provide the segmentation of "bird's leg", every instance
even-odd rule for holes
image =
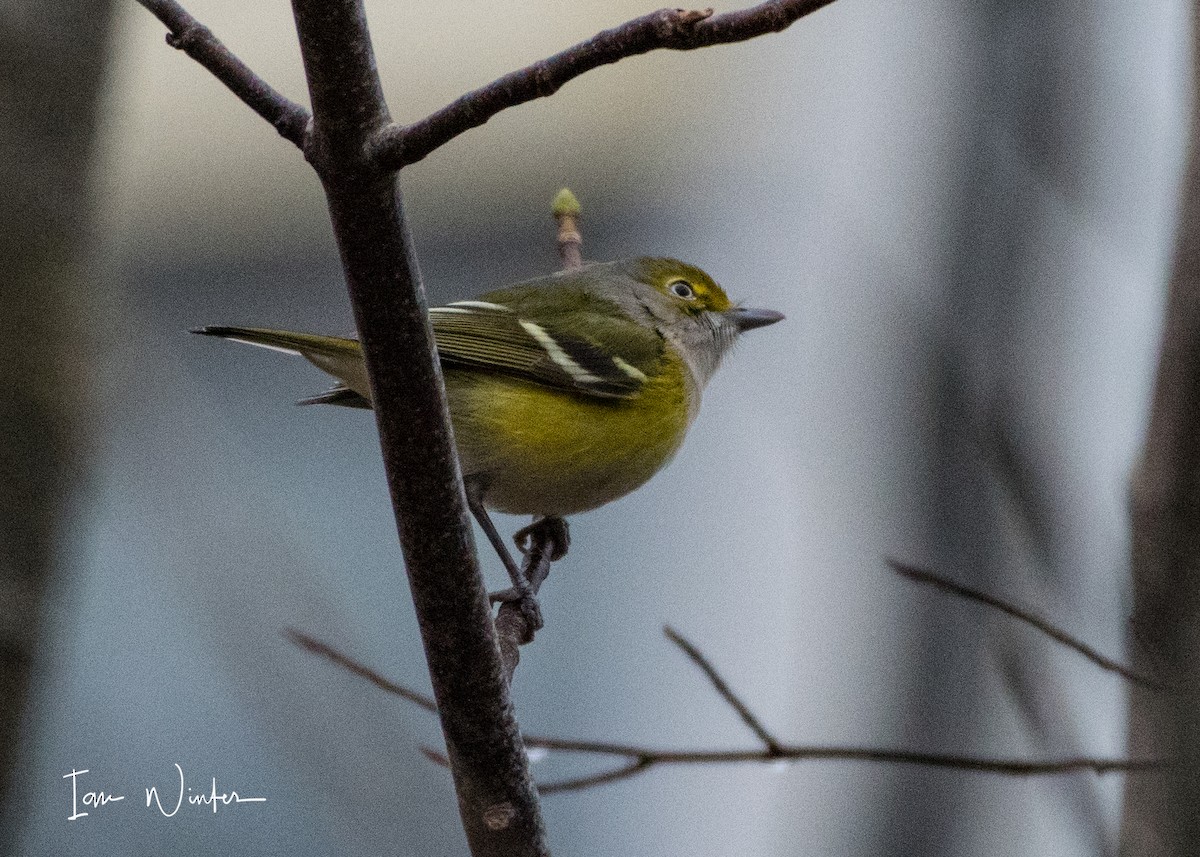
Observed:
[[[489,594],[490,600],[494,602],[520,601],[522,611],[533,630],[539,630],[544,624],[540,612],[540,607],[525,575],[517,565],[487,512],[483,502],[483,497],[485,486],[478,477],[464,477],[464,483],[468,507],[479,524],[504,565],[512,583],[510,588]]]
[[[484,487],[478,479],[473,477],[465,477],[464,482],[468,507],[479,524],[504,565],[510,577],[514,589],[524,590],[528,588],[528,582],[507,548],[506,544],[491,520],[483,502]]]

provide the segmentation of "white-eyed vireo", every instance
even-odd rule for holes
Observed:
[[[442,367],[457,448],[471,509],[513,576],[515,566],[485,509],[552,518],[597,508],[640,487],[672,458],[699,409],[702,390],[740,333],[782,320],[779,312],[734,306],[719,285],[700,269],[670,258],[637,258],[562,272],[429,310]],[[356,339],[255,328],[215,326],[194,331],[303,356],[338,380],[332,390],[301,402],[370,407],[370,393],[360,345]]]

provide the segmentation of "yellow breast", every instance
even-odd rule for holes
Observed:
[[[447,369],[445,374],[451,415],[464,475],[479,475],[484,479],[486,505],[499,511],[518,514],[567,515],[592,509],[618,498],[641,486],[670,460],[679,447],[698,405],[699,396],[681,360],[672,354],[664,361],[663,371],[649,381],[637,395],[628,399],[606,399],[556,390],[501,375]]]

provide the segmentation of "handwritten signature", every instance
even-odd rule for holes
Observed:
[[[187,785],[182,765],[174,763],[178,778],[178,791],[165,789],[161,796],[157,785],[145,788],[145,806],[147,810],[155,810],[166,818],[174,817],[186,803],[199,808],[210,807],[215,815],[219,808],[233,804],[252,803],[266,803],[266,797],[245,797],[233,790],[219,792],[216,777],[211,778],[211,789],[199,793]],[[67,817],[67,821],[76,821],[91,815],[86,809],[97,810],[105,808],[111,804],[126,800],[125,795],[103,790],[85,790],[80,794],[80,778],[90,773],[90,769],[74,769],[61,778],[71,780],[71,814]]]

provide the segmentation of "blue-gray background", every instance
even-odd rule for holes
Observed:
[[[696,640],[776,733],[786,741],[1031,757],[1123,753],[1123,685],[1018,626],[894,580],[883,556],[921,563],[1038,609],[1105,651],[1120,656],[1127,603],[1125,491],[1143,426],[1167,268],[1188,98],[1186,3],[841,0],[781,35],[734,47],[634,59],[574,81],[553,98],[511,110],[404,173],[403,184],[432,301],[454,300],[555,267],[549,199],[565,183],[582,197],[587,257],[673,254],[707,268],[737,299],[785,311],[788,322],[748,336],[708,389],[704,410],[677,460],[641,492],[573,522],[573,546],[542,598],[549,625],[524,654],[513,693],[524,729],[541,734],[691,748],[754,746],[752,738],[659,631],[668,622]],[[186,57],[163,46],[160,25],[130,2],[114,26],[94,176],[93,274],[76,307],[86,329],[78,369],[89,400],[86,494],[65,536],[15,794],[19,854],[465,854],[448,776],[419,753],[440,740],[433,719],[286,642],[283,628],[303,628],[405,684],[427,686],[370,416],[360,412],[291,406],[325,382],[307,363],[186,335],[197,324],[237,322],[345,333],[351,320],[318,186],[296,152]],[[1113,853],[1121,780],[1084,775],[1036,779],[847,763],[657,769],[633,781],[544,800],[552,847],[560,854],[1085,855]],[[412,119],[482,82],[653,6],[632,2],[368,4],[393,114]],[[189,7],[269,80],[297,99],[305,93],[287,5],[194,0]],[[171,787],[178,761],[198,791],[217,783],[268,802],[163,818],[143,807],[145,786]],[[129,796],[72,823],[66,773],[88,768],[79,784]],[[546,759],[535,766],[547,778],[594,769],[590,760]]]

